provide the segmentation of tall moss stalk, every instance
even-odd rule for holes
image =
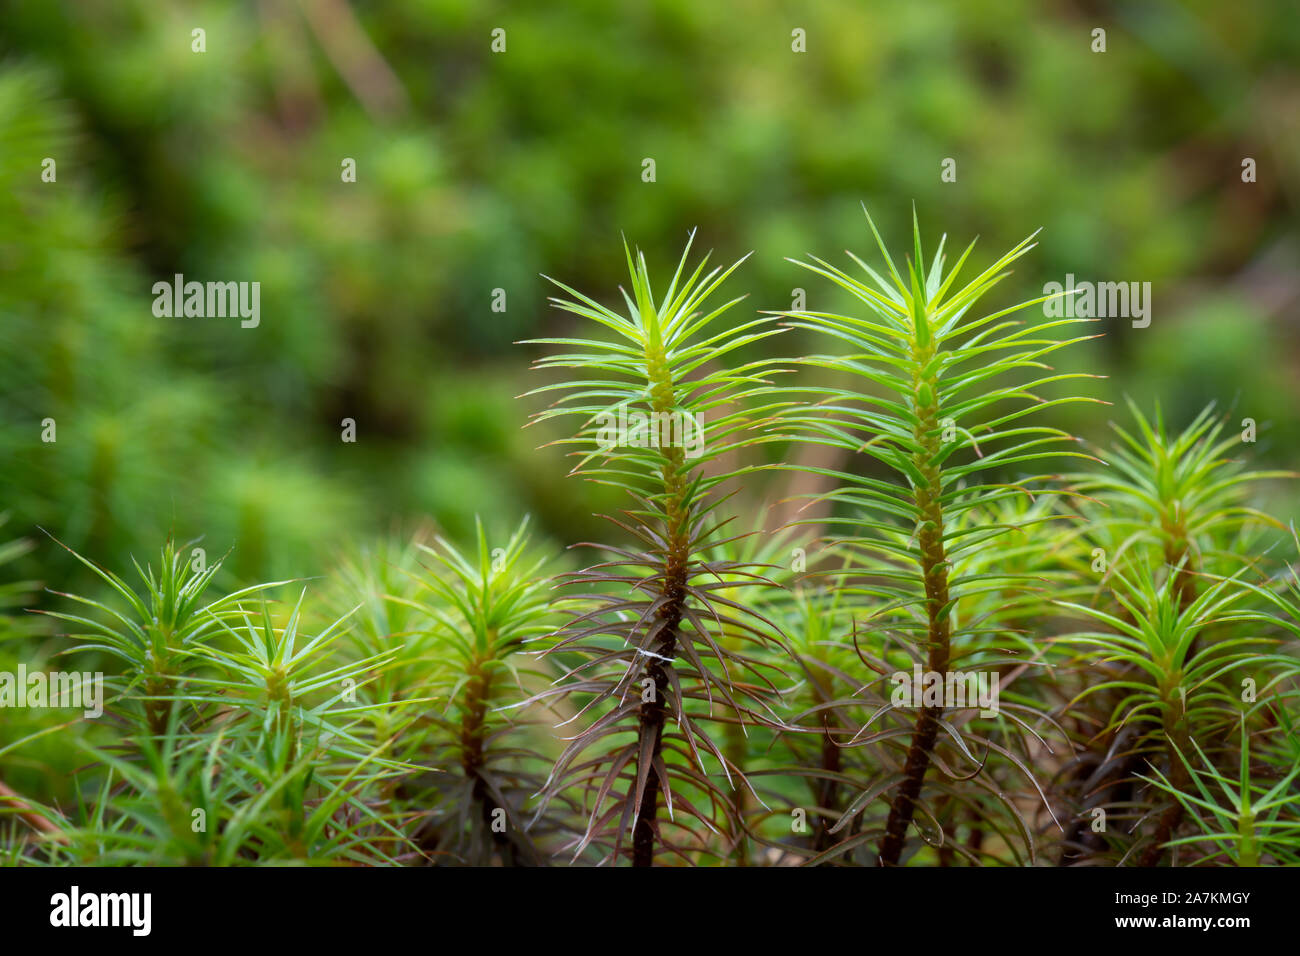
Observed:
[[[940,493],[942,485],[939,461],[940,412],[934,399],[938,383],[921,373],[914,378],[917,416],[914,434],[918,449],[913,459],[920,480],[913,489],[920,522],[917,531],[918,557],[925,593],[925,610],[927,619],[928,671],[946,680],[949,665],[951,632],[949,614],[950,601],[943,508]],[[937,739],[942,708],[922,707],[918,715],[903,771],[904,780],[894,795],[879,852],[880,865],[886,866],[898,863],[930,762],[931,751]],[[918,346],[913,355],[916,369],[927,369],[933,356],[928,344]],[[918,326],[926,328],[924,316]]]
[[[1047,447],[1074,440],[1060,428],[1022,423],[1024,417],[1064,403],[1091,400],[1072,396],[1042,398],[1034,388],[1090,375],[1056,372],[1040,360],[1049,353],[1092,336],[1063,339],[1041,334],[1079,319],[1010,320],[1006,317],[1054,298],[1047,295],[981,316],[972,306],[1009,274],[1007,267],[1034,246],[1031,235],[962,287],[954,284],[975,243],[947,271],[942,239],[927,271],[918,225],[913,214],[913,255],[900,272],[868,215],[868,223],[887,267],[888,279],[850,253],[866,275],[865,281],[815,257],[796,264],[827,278],[865,308],[865,314],[848,315],[822,311],[788,312],[792,325],[827,335],[842,351],[803,358],[803,364],[839,374],[834,386],[812,387],[806,414],[789,417],[793,435],[869,459],[843,470],[813,469],[837,483],[824,497],[843,509],[829,520],[832,542],[854,557],[842,585],[872,598],[862,609],[868,629],[895,632],[911,643],[904,667],[924,661],[929,678],[945,684],[954,653],[956,605],[994,590],[1014,594],[1006,603],[1013,606],[1035,586],[1030,575],[1005,571],[993,561],[953,582],[954,561],[998,549],[1010,523],[963,529],[957,522],[1023,497],[1029,487],[1052,488],[1053,475],[1033,475],[1003,484],[985,475],[1010,466],[1079,453]],[[877,864],[898,865],[943,733],[949,733],[959,754],[970,750],[945,719],[945,706],[927,699],[912,718],[901,768],[870,782],[845,813],[861,814],[877,795],[887,794],[889,809],[882,830],[844,837],[842,852],[850,852],[878,833]],[[1000,615],[1014,621],[1014,607],[995,607],[984,612],[990,619],[962,634],[963,654],[997,655],[989,624]],[[881,464],[902,480],[890,483],[871,473]],[[904,659],[880,664],[880,675],[898,669]],[[891,748],[901,735],[890,731],[878,739]],[[870,721],[898,708],[885,701]],[[850,821],[843,815],[831,831],[844,832]],[[982,741],[977,731],[965,738]]]
[[[624,489],[635,504],[612,521],[635,542],[631,545],[597,545],[610,559],[564,579],[585,589],[569,625],[548,653],[585,655],[589,660],[568,670],[570,679],[537,696],[578,695],[581,713],[597,715],[557,759],[541,805],[545,806],[575,776],[592,795],[587,827],[573,848],[577,854],[599,846],[602,862],[629,858],[634,867],[652,866],[664,853],[718,852],[684,832],[683,817],[699,821],[703,832],[718,833],[729,852],[742,825],[739,799],[719,787],[705,756],[720,765],[724,787],[747,787],[743,772],[705,728],[705,721],[752,723],[773,695],[767,677],[737,682],[735,671],[755,673],[767,664],[750,655],[749,648],[775,639],[748,620],[753,611],[724,593],[755,584],[742,562],[711,559],[712,550],[729,540],[723,531],[730,519],[716,508],[731,491],[720,488],[759,466],[711,463],[765,440],[756,425],[770,409],[749,400],[765,390],[758,364],[727,367],[727,354],[780,331],[764,316],[719,330],[715,321],[740,299],[713,306],[704,303],[738,265],[706,271],[707,259],[688,271],[689,243],[667,290],[656,299],[643,255],[626,250],[632,290],[624,293],[625,315],[556,282],[571,297],[553,304],[615,333],[614,339],[539,339],[569,350],[538,361],[537,368],[579,369],[584,375],[534,391],[567,390],[563,398],[534,416],[534,424],[564,415],[581,418],[577,435],[557,440],[577,447],[575,473]],[[636,738],[623,744],[610,739],[633,727]],[[732,712],[725,720],[712,711],[719,705]],[[673,810],[669,821],[660,816],[661,805]],[[670,823],[686,842],[665,833]]]

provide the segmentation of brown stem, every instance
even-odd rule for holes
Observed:
[[[930,764],[930,753],[937,737],[938,725],[937,716],[943,712],[925,708],[919,715],[904,768],[904,779],[897,792],[891,805],[884,838],[879,848],[880,866],[897,865],[904,845],[906,834],[914,815],[916,801],[920,794],[924,778]]]
[[[668,688],[668,668],[675,654],[686,595],[690,552],[688,490],[683,474],[684,454],[680,445],[666,445],[661,439],[660,443],[664,458],[660,475],[665,489],[665,526],[667,546],[664,555],[663,602],[657,613],[658,635],[650,652],[646,675],[653,683],[652,699],[642,702],[639,712],[638,736],[639,754],[649,754],[650,767],[637,769],[646,773],[646,784],[637,810],[633,833],[633,867],[653,866],[656,837],[655,823],[661,784],[655,764],[661,758]],[[676,404],[672,379],[656,333],[647,344],[646,355],[652,410],[656,415],[669,414]]]
[[[633,866],[652,867],[655,847],[655,822],[661,785],[655,764],[661,756],[663,727],[665,723],[665,702],[668,689],[667,663],[674,655],[684,596],[685,569],[683,564],[679,570],[670,570],[669,582],[665,590],[670,597],[660,610],[659,616],[664,621],[659,641],[651,651],[654,655],[647,670],[647,677],[653,681],[653,693],[651,699],[642,703],[639,714],[638,740],[640,753],[646,753],[645,741],[650,741],[650,765],[637,814],[633,835]]]
[[[469,679],[466,686],[465,707],[461,721],[460,738],[461,766],[466,778],[472,781],[470,798],[479,805],[481,821],[503,857],[503,862],[511,863],[516,861],[513,845],[506,834],[493,829],[493,814],[499,808],[490,793],[481,772],[486,761],[485,750],[486,716],[491,693],[492,674],[484,669],[480,661],[474,660],[468,668]]]
[[[68,838],[58,826],[44,815],[32,808],[33,802],[26,799],[2,782],[0,782],[0,805],[8,803],[17,807],[17,814],[37,831],[61,842],[68,842]]]
[[[828,717],[823,717],[824,725],[824,734],[821,747],[821,768],[831,773],[838,773],[841,768],[841,749],[832,737]],[[818,807],[831,812],[837,810],[839,786],[836,781],[828,778],[821,778],[818,785],[816,797]],[[830,848],[833,839],[829,831],[835,822],[828,816],[820,816],[814,843],[814,850],[820,853]]]
[[[653,764],[661,755],[664,718],[664,708],[663,697],[667,684],[666,674],[661,663],[656,661],[648,670],[648,675],[655,682],[653,699],[642,704],[639,720],[638,741],[651,740],[651,765],[648,772],[646,786],[642,794],[633,835],[633,865],[637,867],[648,867],[653,865],[655,846],[655,826],[660,788],[659,775]],[[671,652],[674,639],[667,649]],[[643,746],[640,753],[646,752]]]
[[[1173,789],[1181,791],[1191,783],[1190,778],[1179,752],[1188,753],[1191,748],[1184,720],[1180,717],[1177,721],[1166,724],[1168,779]],[[1158,819],[1152,842],[1145,849],[1138,862],[1138,867],[1156,867],[1164,854],[1164,844],[1170,840],[1184,817],[1184,808],[1181,802],[1171,797],[1171,802],[1161,814]]]
[[[1157,867],[1162,857],[1164,850],[1164,845],[1170,838],[1182,820],[1184,811],[1182,806],[1176,799],[1159,817],[1152,844],[1147,847],[1139,860],[1138,867]],[[1171,783],[1181,787],[1183,783],[1171,779]]]
[[[938,409],[930,404],[918,409],[918,420],[913,433],[921,449],[912,459],[923,479],[915,487],[915,499],[920,516],[918,531],[919,561],[924,581],[928,627],[928,670],[943,680],[949,664],[950,641],[948,570],[944,540],[944,521],[941,503],[940,471],[934,461],[939,451],[936,435],[938,424]],[[918,715],[903,772],[904,778],[893,798],[879,850],[879,866],[897,866],[931,760],[931,752],[937,739],[943,708],[923,707]]]

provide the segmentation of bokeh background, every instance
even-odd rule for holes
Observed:
[[[1293,2],[776,2],[500,3],[478,0],[186,2],[6,2],[0,15],[0,510],[10,514],[0,538],[31,541],[3,573],[67,590],[92,586],[76,563],[38,528],[118,571],[155,554],[164,537],[200,538],[236,580],[321,574],[341,549],[427,521],[463,538],[478,514],[498,530],[531,513],[542,540],[557,549],[597,533],[601,493],[575,485],[558,450],[534,450],[547,436],[524,430],[533,349],[515,341],[572,327],[546,304],[545,273],[610,302],[624,273],[620,232],[667,269],[692,228],[721,259],[755,253],[734,282],[748,309],[788,309],[793,288],[817,285],[784,256],[872,254],[862,202],[894,245],[906,242],[913,202],[928,240],[980,237],[984,262],[1041,225],[1041,244],[1000,291],[1005,305],[1066,277],[1153,283],[1152,326],[1110,321],[1106,337],[1075,350],[1072,367],[1110,376],[1093,394],[1118,403],[1125,394],[1183,424],[1208,401],[1260,422],[1259,463],[1295,466],[1300,439],[1297,195],[1300,188],[1300,21]],[[153,317],[151,285],[177,272],[190,279],[261,282],[261,323]],[[1100,441],[1110,413],[1084,405],[1059,423]],[[39,441],[44,418],[57,420],[57,443]],[[57,160],[57,183],[40,181],[43,158]],[[344,417],[357,421],[357,443],[339,440]],[[343,158],[356,160],[357,182],[340,181]],[[1257,161],[1257,182],[1241,182],[1244,157]],[[956,159],[957,182],[941,182],[943,159]],[[191,51],[193,28],[205,29],[206,53]],[[792,52],[792,30],[806,30],[806,53]],[[1106,29],[1106,53],[1092,52],[1094,28]],[[642,181],[644,158],[656,160],[656,182]],[[490,49],[495,28],[505,29],[506,52]],[[505,289],[506,311],[492,311],[494,289]],[[1286,490],[1275,514],[1296,514]]]

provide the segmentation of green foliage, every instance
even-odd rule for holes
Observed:
[[[1267,862],[1277,865],[1296,865],[1300,860],[1300,819],[1296,805],[1300,798],[1292,786],[1300,771],[1300,764],[1294,764],[1270,787],[1254,782],[1246,723],[1243,715],[1241,726],[1239,774],[1231,778],[1221,773],[1195,740],[1191,743],[1200,759],[1197,767],[1179,751],[1195,791],[1174,784],[1157,769],[1157,786],[1174,798],[1200,830],[1194,835],[1171,841],[1168,846],[1190,846],[1204,854],[1191,865],[1212,863],[1221,856],[1233,865],[1255,867]],[[1206,852],[1206,844],[1213,845],[1214,852]]]
[[[85,745],[94,762],[111,771],[86,819],[57,824],[46,845],[54,860],[95,858],[115,862],[227,864],[252,860],[382,859],[398,831],[357,797],[401,766],[380,756],[388,744],[355,735],[362,708],[337,706],[348,691],[339,688],[383,664],[389,653],[330,667],[325,661],[347,619],[338,620],[314,635],[302,633],[302,595],[287,616],[264,600],[252,607],[253,595],[280,585],[257,585],[204,601],[221,561],[201,569],[186,564],[171,541],[163,547],[158,568],[135,566],[145,590],[141,595],[113,572],[86,562],[120,599],[116,604],[65,594],[94,616],[57,611],[49,615],[75,627],[73,654],[97,663],[96,653],[121,663],[122,676],[107,683],[113,694],[104,706],[120,726],[119,748]],[[104,802],[114,773],[128,789]],[[357,827],[369,829],[363,852],[354,848]]]
[[[518,429],[516,341],[574,334],[546,309],[540,270],[582,290],[612,289],[625,268],[591,239],[619,229],[676,243],[691,224],[724,248],[758,253],[744,267],[754,304],[779,310],[799,284],[781,257],[805,249],[858,248],[862,183],[884,236],[902,233],[909,215],[899,196],[940,205],[952,234],[1006,235],[1031,211],[1052,241],[1016,263],[1016,288],[1076,279],[1151,280],[1156,319],[1148,329],[1112,323],[1104,341],[1078,343],[1031,360],[1106,376],[1133,400],[1108,466],[1022,485],[1041,465],[997,450],[1017,401],[970,404],[1028,379],[1029,367],[973,381],[937,409],[954,415],[952,454],[942,460],[951,665],[1000,676],[1004,716],[948,720],[983,769],[971,780],[927,772],[901,857],[921,865],[1027,859],[1024,830],[1063,863],[1198,860],[1188,807],[1148,782],[1208,768],[1151,721],[1126,719],[1124,683],[1155,686],[1136,660],[1056,638],[1082,631],[1125,633],[1068,605],[1095,609],[1130,627],[1149,585],[1173,621],[1208,588],[1256,620],[1207,621],[1183,661],[1237,638],[1258,638],[1260,654],[1296,657],[1295,607],[1280,530],[1300,498],[1277,468],[1294,466],[1300,411],[1289,307],[1294,302],[1300,22],[1283,0],[1115,6],[1108,50],[1094,55],[1075,9],[1023,0],[800,7],[796,53],[789,8],[652,0],[632,10],[594,0],[511,8],[443,0],[417,4],[13,0],[0,30],[0,670],[104,669],[113,695],[108,720],[11,707],[0,714],[0,799],[25,807],[7,850],[25,860],[30,827],[135,828],[159,790],[89,754],[110,752],[140,771],[154,745],[189,800],[202,796],[177,763],[212,744],[218,698],[238,700],[250,734],[281,664],[329,633],[293,668],[308,739],[312,719],[349,732],[356,755],[386,744],[355,793],[384,820],[372,858],[504,862],[495,834],[474,844],[453,731],[471,665],[450,631],[461,609],[423,583],[426,573],[473,591],[422,549],[424,531],[358,544],[377,529],[430,520],[476,564],[476,522],[511,527],[525,511],[540,550],[606,541],[601,572],[634,579],[578,586],[572,608],[627,596],[668,550],[594,516],[611,515],[635,532],[656,528],[665,507],[664,472],[654,449],[626,449],[579,487],[529,437],[589,453],[562,414]],[[928,655],[928,611],[918,589],[913,417],[919,395],[892,390],[908,376],[850,343],[873,313],[854,283],[825,265],[808,309],[853,320],[833,333],[827,319],[699,334],[687,378],[748,372],[782,385],[734,385],[748,420],[724,437],[710,420],[731,410],[696,395],[718,456],[688,463],[694,583],[719,616],[688,596],[720,651],[743,656],[765,679],[733,667],[702,640],[690,711],[727,760],[701,750],[725,840],[688,820],[673,841],[709,848],[694,861],[875,863],[869,829],[888,817],[889,780],[913,731],[888,704],[888,676]],[[503,734],[503,764],[518,784],[562,755],[582,694],[549,696],[554,709],[513,707],[579,665],[577,650],[543,655],[502,647],[485,723]],[[151,285],[183,272],[189,279],[261,282],[262,326],[151,315]],[[582,842],[599,782],[505,805],[542,859]],[[1260,706],[1249,712],[1252,776],[1300,760],[1288,735],[1294,700],[1281,664],[1259,674]],[[135,582],[130,555],[195,536],[226,558],[204,585],[185,548]],[[1038,424],[1103,442],[1105,418],[1087,403],[1040,407]],[[637,378],[613,351],[595,375],[555,365],[611,394],[571,402],[596,408]],[[871,410],[884,431],[860,450],[840,405]],[[946,388],[994,368],[994,351],[945,368]],[[1011,746],[1044,786],[1051,812],[1013,761],[968,735]],[[945,728],[939,758],[963,778],[975,766]],[[1193,739],[1231,779],[1236,742]],[[896,306],[913,284],[860,284]],[[1260,443],[1234,446],[1236,422],[1259,421]],[[797,538],[770,535],[804,501]],[[224,737],[215,764],[258,740]],[[208,30],[208,53],[190,50],[196,14]],[[489,48],[490,29],[508,25],[509,53]],[[978,789],[994,781],[1026,819]],[[302,587],[259,583],[314,579],[286,636]],[[1092,832],[1091,809],[1109,809],[1112,826]],[[1243,158],[1258,160],[1258,181],[1240,181]],[[809,571],[793,571],[788,548],[803,548]],[[356,160],[357,181],[339,179],[341,159]]]
[[[708,256],[690,268],[690,241],[673,276],[656,300],[644,255],[625,249],[633,293],[624,292],[624,315],[556,282],[571,298],[554,300],[555,305],[612,332],[603,339],[548,339],[537,342],[570,350],[537,361],[539,370],[564,369],[567,378],[535,391],[564,393],[533,420],[577,416],[575,473],[624,490],[631,506],[611,521],[633,541],[631,547],[603,546],[607,559],[570,577],[583,599],[550,650],[565,661],[567,680],[536,698],[574,700],[585,725],[560,754],[546,784],[546,801],[572,787],[584,791],[585,831],[572,849],[576,857],[592,846],[603,860],[620,860],[630,833],[632,863],[649,867],[660,852],[687,859],[724,852],[740,830],[733,791],[751,786],[707,725],[718,720],[741,726],[768,719],[775,696],[770,662],[753,655],[780,642],[768,623],[726,592],[767,583],[749,563],[710,559],[709,552],[727,541],[726,486],[752,469],[722,461],[765,441],[754,420],[776,409],[753,401],[766,390],[759,363],[725,364],[730,354],[779,332],[764,316],[721,328],[718,321],[740,298],[713,305],[711,297],[738,266],[708,268]]]
[[[296,7],[253,15],[226,0],[207,0],[209,53],[193,55],[181,0],[125,0],[106,11],[65,0],[14,0],[0,32],[0,241],[6,263],[0,294],[0,500],[26,538],[45,526],[78,551],[104,561],[168,536],[204,538],[243,582],[323,573],[318,559],[366,532],[426,515],[463,540],[480,512],[494,528],[531,511],[537,535],[555,541],[596,536],[609,499],[578,508],[562,476],[517,436],[509,397],[519,391],[511,341],[552,335],[537,274],[561,264],[576,289],[613,288],[623,265],[591,242],[619,227],[634,236],[681,237],[692,224],[716,242],[757,248],[746,277],[756,303],[780,309],[793,288],[781,255],[857,243],[862,185],[887,235],[906,226],[905,197],[941,209],[952,234],[1007,235],[1032,212],[1053,239],[1020,276],[1026,290],[1065,277],[1152,280],[1161,310],[1149,330],[1113,327],[1105,346],[1075,349],[1074,366],[1111,374],[1148,410],[1158,398],[1180,423],[1215,398],[1271,424],[1266,452],[1280,463],[1300,436],[1300,405],[1284,339],[1300,150],[1261,150],[1281,129],[1300,56],[1300,32],[1285,0],[1260,0],[1252,18],[1216,3],[1161,4],[1115,16],[1107,55],[1093,54],[1072,10],[1020,0],[945,0],[913,9],[837,2],[801,11],[808,53],[792,52],[790,12],[770,4],[735,13],[683,0],[653,0],[633,13],[593,1],[510,10],[509,53],[490,52],[491,10],[448,0],[410,5],[341,4],[330,18]],[[195,279],[261,280],[264,321],[256,331],[152,317],[150,287],[178,272]],[[24,559],[19,574],[87,592],[95,585],[66,555],[44,549]],[[1062,408],[1059,428],[1095,439],[1094,418]],[[1260,160],[1259,183],[1235,182],[1243,152]],[[358,445],[339,447],[339,421],[358,421]],[[59,421],[58,446],[37,443],[45,416]],[[957,184],[939,179],[942,158],[957,158]],[[357,160],[358,182],[340,182],[341,158]],[[44,158],[58,160],[58,183],[40,181]],[[657,182],[640,180],[643,157],[658,160]],[[507,311],[491,311],[496,288],[508,293]],[[763,496],[742,490],[745,510]]]
[[[964,284],[956,282],[974,246],[973,242],[948,269],[941,240],[927,271],[919,227],[913,223],[913,248],[904,279],[868,215],[889,279],[853,255],[865,275],[861,280],[818,258],[800,264],[848,291],[866,313],[854,315],[804,311],[788,313],[793,324],[848,346],[848,353],[811,356],[802,363],[824,370],[836,385],[815,387],[801,411],[785,416],[795,438],[833,446],[849,456],[862,455],[894,473],[885,481],[850,458],[850,468],[821,470],[837,486],[825,494],[844,508],[831,522],[830,539],[852,559],[833,573],[844,579],[844,589],[863,598],[863,627],[879,635],[872,648],[880,675],[912,672],[914,665],[946,682],[950,671],[964,671],[997,681],[998,667],[1022,652],[1009,623],[1020,600],[1036,600],[1037,579],[1015,571],[998,549],[1022,547],[1016,537],[1035,532],[1052,514],[1016,515],[1003,522],[994,517],[1010,500],[1050,488],[1050,476],[1019,474],[1012,484],[984,477],[999,467],[1031,465],[1064,455],[1088,457],[1053,447],[1073,437],[1053,426],[1025,423],[1027,417],[1083,397],[1041,398],[1034,390],[1087,375],[1052,372],[1043,357],[1088,337],[1060,339],[1052,331],[1081,320],[1022,322],[1009,317],[1046,301],[1044,297],[986,313],[974,307],[1008,274],[1007,268],[1033,246],[1027,238]],[[997,768],[973,756],[982,747],[1028,773],[1028,768],[972,720],[962,729],[945,719],[943,707],[925,706],[918,712],[910,739],[885,730],[874,736],[888,750],[903,744],[899,755],[877,757],[881,770],[834,829],[888,797],[888,816],[881,822],[855,823],[856,834],[832,850],[843,854],[876,840],[882,865],[900,863],[907,832],[919,807],[942,838],[943,820],[921,800],[932,762],[973,789],[980,784],[1021,831],[1033,859],[1029,827],[996,781]],[[871,719],[912,721],[907,710],[884,704]],[[975,609],[990,592],[1000,597],[995,606]],[[946,783],[939,790],[952,800],[960,798]],[[892,639],[902,653],[887,651]],[[963,759],[972,769],[956,769]]]
[[[1062,865],[1290,865],[1300,845],[1300,741],[1293,702],[1300,696],[1300,576],[1284,557],[1300,545],[1260,503],[1260,491],[1294,473],[1261,468],[1209,407],[1178,432],[1129,403],[1136,428],[1116,427],[1116,447],[1089,452],[1061,424],[1094,374],[1048,365],[1089,339],[1038,307],[1048,299],[985,306],[1031,239],[961,280],[972,246],[949,267],[942,240],[927,264],[918,226],[902,269],[868,217],[884,268],[853,257],[862,277],[815,258],[799,263],[849,295],[855,310],[790,310],[741,318],[721,289],[739,269],[692,262],[690,241],[667,284],[653,283],[645,256],[624,247],[631,284],[615,310],[563,283],[554,304],[593,331],[534,340],[547,381],[526,395],[549,445],[569,450],[596,503],[622,502],[593,564],[575,571],[531,547],[527,520],[499,539],[477,520],[468,550],[424,527],[345,552],[323,581],[239,584],[225,562],[168,539],[156,563],[133,563],[137,584],[67,548],[99,588],[17,618],[34,585],[0,585],[0,632],[18,660],[108,670],[104,721],[32,717],[0,744],[0,839],[7,864],[212,865],[1033,865],[1049,855]],[[32,785],[55,740],[77,756],[63,790]],[[786,330],[833,344],[834,351],[772,359],[773,337]],[[912,696],[906,681],[935,674],[939,690],[997,688],[995,699]],[[789,480],[774,508],[741,506],[744,487]],[[0,563],[23,559],[28,543],[0,547]],[[1089,463],[1075,475],[1049,470],[1068,459]]]
[[[1075,477],[1081,497],[1080,538],[1063,548],[1077,573],[1099,578],[1099,589],[1081,601],[1059,600],[1077,619],[1102,623],[1103,631],[1077,631],[1060,637],[1063,644],[1081,651],[1074,664],[1099,677],[1082,686],[1066,710],[1083,736],[1077,799],[1080,811],[1109,805],[1118,811],[1101,839],[1085,838],[1078,827],[1068,836],[1066,854],[1107,851],[1115,859],[1155,866],[1167,848],[1185,845],[1175,838],[1196,780],[1187,762],[1194,748],[1205,747],[1223,767],[1237,761],[1228,743],[1232,726],[1269,736],[1282,732],[1275,719],[1265,719],[1289,699],[1298,658],[1284,640],[1289,624],[1285,594],[1273,580],[1275,560],[1259,531],[1279,527],[1277,520],[1247,504],[1250,485],[1272,478],[1292,477],[1291,473],[1254,471],[1224,454],[1242,445],[1237,438],[1222,438],[1223,425],[1207,407],[1181,433],[1170,435],[1158,414],[1153,425],[1133,406],[1136,435],[1115,425],[1120,442],[1106,454],[1111,468]],[[1153,789],[1141,783],[1154,777],[1163,783]]]
[[[542,784],[534,730],[511,709],[530,688],[549,679],[524,652],[524,645],[552,631],[554,623],[543,569],[547,559],[529,556],[526,520],[500,549],[492,549],[480,523],[475,552],[466,557],[444,538],[435,538],[435,546],[420,545],[421,552],[435,562],[419,579],[420,595],[410,602],[428,621],[421,645],[423,656],[436,665],[428,690],[439,703],[425,717],[432,723],[425,757],[433,774],[428,790],[420,799],[431,800],[416,835],[425,853],[447,854],[451,860],[477,865],[499,863],[537,865],[542,859],[536,842],[551,835],[550,820],[537,825],[524,816],[525,806]]]

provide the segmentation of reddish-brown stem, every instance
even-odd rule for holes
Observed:
[[[922,479],[916,484],[914,495],[920,518],[917,533],[920,566],[926,597],[928,652],[928,671],[943,680],[948,669],[950,646],[948,567],[944,541],[944,520],[941,503],[940,469],[934,462],[939,451],[938,434],[938,411],[932,402],[917,409],[918,420],[913,432],[920,449],[912,459]],[[898,863],[931,760],[931,754],[937,738],[943,707],[923,707],[918,715],[904,766],[903,779],[892,800],[883,838],[879,847],[879,866],[892,866]],[[917,394],[933,394],[933,384],[917,382]],[[919,366],[923,367],[928,355],[923,353],[917,356]]]
[[[661,783],[655,764],[660,759],[669,685],[667,669],[675,654],[686,595],[690,551],[688,490],[683,472],[684,454],[680,446],[670,445],[662,448],[664,456],[661,473],[665,494],[665,526],[667,546],[664,557],[663,602],[657,613],[657,633],[645,675],[654,684],[650,698],[641,704],[638,717],[639,754],[649,754],[650,766],[645,769],[646,783],[637,808],[633,834],[632,866],[648,867],[653,865],[656,840],[656,820]],[[671,375],[655,334],[647,344],[646,357],[652,409],[655,414],[671,413],[676,403]]]

